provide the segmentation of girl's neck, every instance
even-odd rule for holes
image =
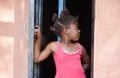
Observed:
[[[60,42],[62,49],[67,50],[65,51],[72,52],[70,53],[77,51],[75,50],[79,50],[78,49],[75,44],[75,42],[62,40]]]
[[[61,39],[60,43],[69,47],[75,43],[71,41],[66,39]]]

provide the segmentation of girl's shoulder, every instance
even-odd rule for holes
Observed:
[[[58,48],[58,41],[52,41],[54,42],[50,42],[48,45],[51,49],[54,54],[57,50]]]
[[[77,46],[80,48],[84,47],[78,42],[76,42]]]
[[[57,45],[58,41],[52,41],[54,42],[50,42],[48,45],[52,46],[50,47],[54,46],[55,47]]]

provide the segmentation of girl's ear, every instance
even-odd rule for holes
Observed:
[[[65,28],[65,32],[67,35],[70,31],[70,29],[69,28]]]

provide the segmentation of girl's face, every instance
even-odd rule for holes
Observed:
[[[78,22],[73,22],[70,26],[70,28],[68,30],[68,36],[71,41],[77,41],[79,39],[80,35],[80,31],[78,27]]]

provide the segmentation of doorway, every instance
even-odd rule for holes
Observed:
[[[81,36],[79,40],[80,43],[86,48],[87,52],[91,58],[91,46],[92,42],[91,44],[92,34],[91,35],[92,31],[92,0],[66,0],[66,8],[68,8],[68,9],[73,16],[79,16],[79,27],[81,31]],[[42,34],[44,38],[42,39],[44,40],[42,44],[42,49],[44,49],[47,44],[52,41],[56,41],[57,40],[57,36],[49,29],[52,24],[53,24],[52,19],[53,12],[54,13],[58,13],[58,0],[43,0],[42,15],[42,24],[41,26],[42,30]],[[36,78],[54,78],[56,70],[55,67],[54,61],[52,56],[51,54],[48,58],[39,64],[39,77]],[[87,70],[89,71],[86,71],[87,78],[91,78],[90,77],[91,68],[89,69]],[[37,21],[37,19],[34,20]]]

